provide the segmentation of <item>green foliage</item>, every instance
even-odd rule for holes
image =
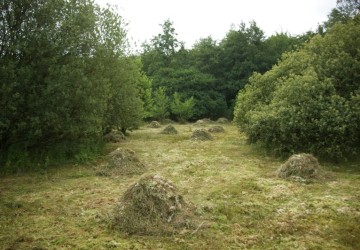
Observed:
[[[179,121],[184,122],[188,120],[193,116],[194,112],[195,102],[193,97],[189,97],[191,98],[182,101],[180,96],[178,92],[173,93],[173,99],[170,105],[171,109],[171,113],[174,114]]]
[[[335,25],[324,37],[316,36],[304,48],[292,53],[285,54],[280,62],[269,71],[264,74],[255,74],[251,77],[249,85],[239,93],[235,110],[235,120],[240,128],[246,132],[251,143],[257,142],[278,153],[285,154],[300,152],[309,152],[335,159],[340,159],[359,151],[360,130],[358,120],[360,115],[358,102],[360,61],[359,50],[355,44],[359,44],[360,31],[359,26],[355,21],[340,25]]]
[[[332,27],[337,23],[345,23],[359,15],[360,11],[360,2],[357,0],[337,0],[337,7],[333,9],[332,10],[329,15],[329,19],[324,23],[323,28],[328,29]]]
[[[62,164],[69,163],[80,164],[87,163],[96,159],[99,155],[104,153],[104,144],[101,140],[89,139],[82,139],[84,140],[70,141],[62,141],[58,143],[44,146],[42,147],[30,148],[26,147],[22,144],[13,144],[5,151],[0,156],[0,161],[2,165],[0,169],[0,175],[9,174],[21,172],[36,171],[42,172],[48,170],[49,167],[54,166],[58,166]]]
[[[169,98],[166,93],[166,89],[164,87],[160,87],[154,91],[154,103],[152,117],[159,120],[162,120],[169,117],[169,105],[170,101]]]
[[[139,65],[135,63],[132,59],[124,58],[121,60],[117,59],[113,65],[108,62],[107,66],[107,70],[109,70],[109,74],[113,74],[111,78],[110,77],[112,91],[108,102],[107,109],[105,113],[104,126],[106,132],[112,128],[116,128],[124,133],[125,133],[127,129],[134,129],[139,126],[143,116],[143,104],[141,98],[140,98],[138,82],[143,76],[141,75]]]
[[[29,153],[40,151],[51,145],[57,145],[71,141],[77,142],[97,139],[103,131],[115,126],[124,130],[136,127],[142,119],[142,103],[139,93],[139,82],[141,81],[140,66],[124,55],[127,44],[123,21],[112,8],[101,8],[89,0],[71,1],[46,1],[42,0],[28,1],[12,1],[4,0],[0,7],[0,75],[2,76],[0,100],[0,150],[5,153],[14,145]]]
[[[231,117],[234,100],[238,91],[244,87],[252,73],[256,71],[262,73],[269,69],[280,57],[283,52],[292,50],[299,42],[297,38],[291,37],[286,34],[281,34],[265,39],[264,33],[253,21],[248,25],[241,23],[237,29],[231,29],[223,40],[218,43],[210,37],[200,39],[191,50],[185,49],[183,44],[177,39],[173,23],[168,20],[162,24],[163,31],[152,39],[151,42],[143,45],[144,51],[141,55],[144,71],[152,81],[154,89],[165,86],[169,98],[176,92],[184,98],[194,98],[195,104],[193,119],[208,117],[215,119],[222,117]]]
[[[179,43],[176,37],[175,28],[173,27],[173,23],[168,19],[161,25],[162,29],[163,32],[159,34],[152,39],[152,45],[153,43],[155,49],[159,51],[164,55],[168,57],[174,54],[179,46]]]

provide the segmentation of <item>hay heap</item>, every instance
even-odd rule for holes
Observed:
[[[127,189],[115,207],[112,214],[112,226],[128,234],[147,235],[160,235],[170,233],[175,233],[178,229],[194,228],[193,222],[195,218],[194,213],[194,206],[185,202],[182,196],[178,194],[176,188],[173,183],[160,176],[155,175],[144,177]]]
[[[151,128],[160,128],[161,126],[161,124],[160,123],[156,121],[153,121],[146,127]]]
[[[224,128],[221,126],[214,126],[210,128],[207,130],[211,133],[221,133],[225,132]]]
[[[213,140],[213,138],[210,133],[205,130],[206,129],[197,129],[195,130],[194,130],[190,138],[192,140],[206,141],[207,140]]]
[[[169,126],[168,124],[167,128],[166,126],[162,132],[159,133],[161,134],[178,134],[178,132],[175,128],[175,127],[170,124]]]
[[[223,124],[229,123],[229,120],[227,118],[221,117],[223,118],[219,118],[216,122],[218,123]]]
[[[213,121],[212,120],[208,118],[204,118],[204,119],[197,120],[194,124],[194,126],[202,127],[203,126],[207,126],[208,124],[212,124],[215,122]]]
[[[123,141],[127,139],[126,138],[124,134],[122,132],[118,131],[112,131],[110,132],[103,137],[106,143],[107,142],[114,143],[118,143]]]
[[[290,157],[279,169],[277,172],[278,177],[285,178],[290,178],[288,177],[295,178],[293,177],[298,178],[298,177],[306,179],[312,178],[316,177],[319,171],[320,166],[317,159],[312,155],[303,153],[304,154],[295,154]]]
[[[96,172],[97,175],[107,176],[112,175],[127,175],[140,174],[146,171],[146,167],[138,158],[133,150],[125,148],[118,148],[110,153],[107,157],[107,163],[103,165],[101,169]]]

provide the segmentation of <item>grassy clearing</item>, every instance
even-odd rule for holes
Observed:
[[[188,140],[195,127],[188,125],[174,125],[180,133],[175,135],[159,134],[163,128],[148,128],[144,126],[139,130],[132,132],[128,140],[117,144],[109,144],[108,152],[119,146],[132,149],[148,167],[146,174],[158,174],[172,181],[188,201],[192,201],[198,208],[198,212],[206,222],[198,231],[171,236],[128,236],[120,232],[109,229],[107,215],[113,208],[116,202],[130,185],[139,179],[141,175],[127,176],[96,176],[93,166],[72,165],[50,170],[41,174],[30,174],[4,177],[0,178],[0,249],[360,249],[360,168],[360,164],[352,163],[342,167],[321,162],[326,178],[307,184],[275,178],[274,172],[284,161],[265,154],[246,144],[246,138],[237,132],[231,124],[224,125],[225,133],[213,134],[215,140],[202,142]]]

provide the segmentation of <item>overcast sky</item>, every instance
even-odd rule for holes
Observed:
[[[105,5],[108,3],[118,6],[118,10],[121,16],[129,23],[128,28],[128,38],[139,45],[146,40],[150,40],[154,36],[161,32],[160,25],[167,19],[173,21],[175,30],[178,35],[178,39],[185,42],[187,48],[191,48],[195,41],[210,36],[214,39],[219,41],[224,38],[226,34],[230,29],[231,25],[238,25],[243,21],[247,23],[252,20],[256,21],[257,25],[264,31],[267,37],[278,32],[287,32],[293,35],[298,35],[310,30],[315,30],[317,25],[325,21],[332,8],[336,7],[336,0],[95,0],[98,4]]]

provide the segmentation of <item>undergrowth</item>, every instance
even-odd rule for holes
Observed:
[[[96,160],[103,152],[105,144],[100,140],[82,140],[84,141],[75,142],[69,141],[46,146],[47,147],[29,147],[25,144],[14,144],[7,149],[2,151],[0,155],[0,175],[29,172],[43,172],[54,166],[58,167],[64,164],[72,163],[83,164]]]

